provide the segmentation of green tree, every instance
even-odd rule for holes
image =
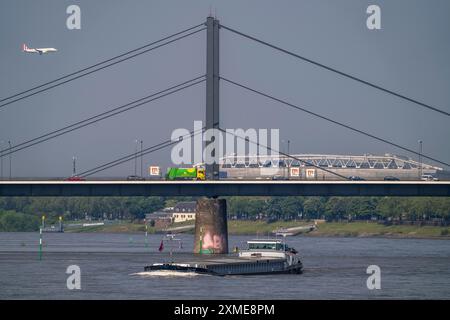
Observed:
[[[342,197],[330,197],[327,202],[325,206],[325,214],[328,220],[329,219],[339,219],[346,218],[350,211],[349,208],[349,200]]]
[[[303,203],[304,217],[308,219],[317,219],[321,217],[324,213],[325,209],[326,200],[325,198],[317,197],[307,197]]]
[[[4,212],[0,212],[0,231],[7,232],[35,231],[39,229],[40,221],[37,217],[20,213],[13,211],[8,211]]]

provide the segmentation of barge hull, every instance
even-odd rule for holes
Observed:
[[[164,270],[168,271],[189,272],[194,272],[200,274],[205,274],[222,276],[229,275],[251,275],[274,274],[302,274],[302,263],[295,264],[297,265],[286,266],[284,259],[263,259],[259,260],[237,259],[216,259],[218,260],[208,261],[185,263],[176,263],[156,264],[145,267],[145,271],[159,271]]]

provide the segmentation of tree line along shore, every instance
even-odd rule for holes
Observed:
[[[281,227],[286,228],[310,224],[319,219],[326,222],[319,224],[317,229],[307,234],[313,236],[379,236],[422,237],[448,237],[450,226],[450,198],[426,197],[227,197],[227,207],[229,218],[229,234],[267,234]],[[0,197],[0,231],[38,231],[41,224],[41,216],[45,215],[47,224],[56,224],[60,216],[66,221],[80,221],[87,217],[91,220],[105,220],[116,221],[114,223],[80,229],[75,231],[106,232],[144,232],[145,228],[143,221],[145,215],[174,205],[180,201],[191,201],[196,199],[191,197],[173,198],[157,197],[5,197]],[[149,233],[161,231],[148,226]]]

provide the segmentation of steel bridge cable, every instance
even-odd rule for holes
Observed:
[[[271,152],[273,151],[286,157],[296,160],[303,163],[314,167],[320,170],[322,170],[331,174],[337,176],[346,180],[350,179],[347,177],[327,169],[321,167],[312,163],[310,163],[294,156],[281,152],[270,147],[265,145],[260,144],[259,142],[251,141],[250,139],[246,139],[241,136],[235,134],[227,131],[221,128],[217,129],[227,134],[229,134],[241,139],[252,143],[257,145],[258,147],[260,146]]]
[[[221,24],[220,27],[225,29],[231,32],[264,45],[307,62],[353,80],[374,88],[408,101],[416,104],[420,106],[447,116],[450,116],[450,113],[446,111],[430,105],[408,97],[399,93],[393,91],[354,76],[323,64],[302,56],[259,39],[226,26]]]
[[[180,139],[174,141],[172,140],[167,140],[165,141],[144,149],[137,153],[133,153],[109,162],[86,171],[82,172],[79,176],[86,177],[98,172],[108,169],[129,161],[134,160],[135,157],[137,157],[149,154],[167,147],[180,142]],[[184,139],[188,137],[192,137],[204,131],[205,127],[197,130],[190,131],[190,133],[180,137]]]
[[[382,142],[417,155],[447,166],[450,166],[450,164],[448,163],[434,158],[405,147],[380,137],[374,135],[364,131],[350,126],[327,117],[321,115],[304,108],[285,101],[268,94],[262,92],[244,85],[225,78],[220,76],[220,79],[224,81],[257,94],[265,97],[290,107],[304,112],[316,117],[327,121],[350,130],[369,137]]]
[[[93,174],[113,167],[125,162],[130,161],[135,159],[135,157],[143,156],[144,155],[144,151],[147,152],[152,152],[168,146],[173,142],[169,141],[165,141],[154,146],[144,149],[142,153],[133,153],[115,160],[85,171],[80,174],[81,177],[86,177]],[[174,143],[178,142],[176,141],[172,143]]]
[[[148,148],[145,148],[140,154],[136,153],[130,154],[110,162],[101,165],[96,167],[89,170],[87,170],[81,173],[80,176],[88,176],[96,172],[102,171],[115,165],[120,161],[127,160],[125,161],[130,161],[135,159],[135,157],[138,157],[143,155],[144,151],[148,151],[152,150],[156,148],[162,147],[171,142],[169,141],[165,141],[163,142]]]
[[[15,99],[2,104],[0,104],[0,109],[8,105],[27,98],[46,91],[59,86],[88,75],[104,69],[122,62],[133,58],[156,49],[177,41],[197,33],[202,31],[207,28],[203,28],[198,30],[197,30],[175,38],[175,39],[170,40],[156,46],[134,54],[125,58],[113,62],[101,67],[95,69],[72,78],[70,78],[62,82],[59,82],[49,87],[47,87],[37,91]],[[47,83],[50,84],[58,81],[58,79]],[[61,78],[59,79],[63,79],[69,77],[69,75]],[[13,96],[1,100],[3,101],[13,97]],[[35,88],[39,88],[46,85],[44,84]],[[25,92],[33,91],[35,89],[30,89]],[[93,67],[90,67],[83,70],[91,69]],[[82,71],[77,72],[72,75],[77,74]],[[20,94],[13,95],[16,96],[21,95],[21,92]],[[113,60],[113,58],[109,60]],[[160,42],[161,40],[157,41]]]
[[[92,120],[94,119],[125,108],[131,105],[153,97],[168,91],[172,90],[190,83],[205,77],[206,76],[202,75],[192,79],[179,84],[175,85],[163,90],[131,102],[101,113],[83,120],[74,123],[66,126],[62,128],[52,131],[37,137],[23,142],[16,145],[7,151],[12,151],[22,146],[38,140],[42,139],[46,137],[68,129]],[[126,109],[130,111],[130,108]],[[137,106],[133,106],[133,108]],[[101,118],[104,119],[106,118]]]
[[[80,121],[81,124],[77,125],[73,124],[66,127],[68,129],[64,131],[64,128],[54,131],[58,133],[47,136],[51,133],[44,135],[49,137],[47,137],[38,141],[34,141],[40,138],[32,139],[33,143],[25,145],[24,146],[25,142],[21,143],[22,147],[13,150],[5,149],[6,152],[0,154],[0,158],[19,151],[41,143],[68,133],[87,126],[105,119],[127,111],[148,103],[159,99],[172,94],[206,81],[203,79],[182,86],[180,85],[176,86],[177,88],[167,92],[168,89],[161,91],[148,97],[154,97],[149,100],[141,102],[137,104],[115,112],[90,121],[86,122],[87,120]],[[123,108],[125,106],[129,105],[129,104],[116,108],[117,109]],[[90,117],[95,119],[98,116]],[[160,93],[165,92],[164,95]],[[139,101],[143,99],[141,99],[136,101]],[[111,110],[107,112],[108,114]]]
[[[77,74],[98,66],[111,61],[127,55],[153,45],[171,38],[199,27],[205,24],[202,23],[198,25],[184,30],[163,38],[161,39],[140,47],[126,52],[95,64],[77,71],[71,73],[51,81],[42,84],[29,89],[18,93],[8,97],[1,99],[0,102],[2,102],[18,96],[53,83],[64,79]]]

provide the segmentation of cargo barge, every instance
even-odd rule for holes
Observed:
[[[238,253],[238,255],[223,257],[216,257],[212,256],[207,258],[194,261],[179,263],[156,263],[145,267],[144,271],[169,271],[215,275],[219,276],[234,275],[247,275],[287,273],[298,274],[302,273],[302,264],[296,250],[287,246],[284,242],[278,239],[252,240],[247,242],[248,248]]]

